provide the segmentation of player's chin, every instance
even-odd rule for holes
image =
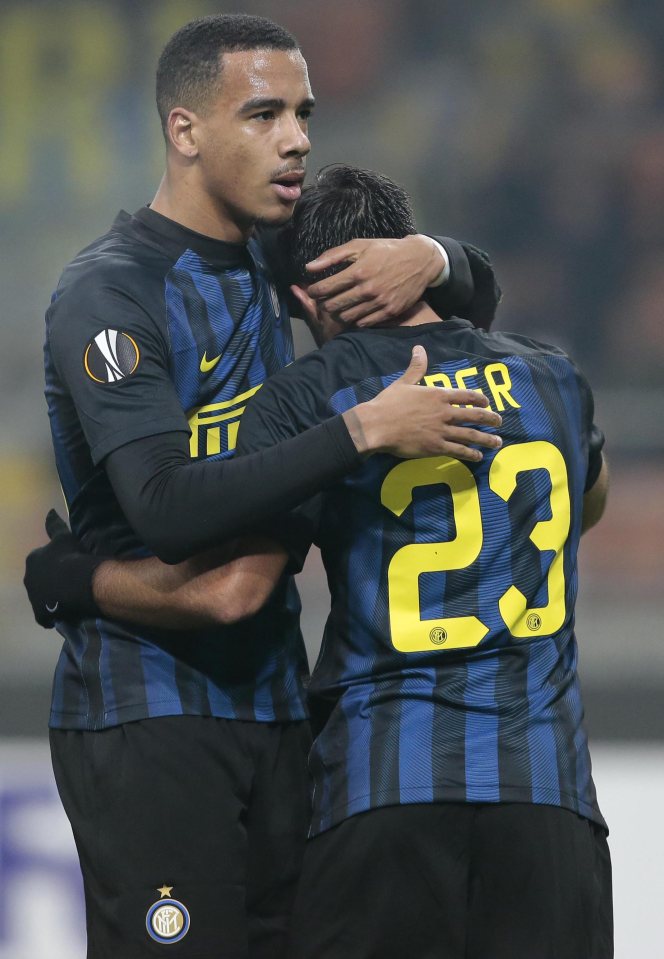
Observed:
[[[277,203],[273,203],[266,207],[261,213],[259,220],[266,225],[277,226],[287,223],[292,217],[296,201],[287,201],[279,199]]]

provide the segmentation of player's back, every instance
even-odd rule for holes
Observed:
[[[320,400],[325,395],[328,416],[372,397],[407,367],[413,344],[423,344],[429,357],[427,386],[480,388],[503,418],[503,447],[474,465],[443,457],[404,461],[379,455],[324,495],[318,534],[332,594],[332,607],[310,689],[314,715],[323,727],[312,752],[311,767],[316,786],[313,832],[324,829],[354,813],[382,804],[444,800],[541,802],[567,806],[602,823],[590,774],[576,664],[574,609],[577,587],[577,553],[590,451],[601,444],[592,426],[592,397],[583,376],[562,352],[519,336],[483,333],[460,319],[442,323],[342,334],[309,359],[298,380],[298,401],[306,406],[306,380]]]

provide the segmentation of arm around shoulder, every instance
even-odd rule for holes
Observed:
[[[139,622],[165,629],[202,628],[235,623],[254,615],[265,605],[279,581],[287,562],[287,552],[276,543],[261,537],[247,537],[225,552],[216,550],[178,565],[169,566],[154,558],[135,561],[108,561],[98,567],[93,580],[94,597],[103,614],[111,618]]]

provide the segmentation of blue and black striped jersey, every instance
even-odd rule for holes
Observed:
[[[593,424],[593,399],[587,382],[563,352],[520,336],[474,330],[466,320],[383,330],[357,330],[343,334],[270,380],[247,415],[240,431],[240,451],[251,452],[376,395],[407,367],[414,342],[425,346],[429,360],[428,386],[480,388],[503,418],[501,450],[485,453],[481,464],[466,464],[444,456],[404,461],[385,455],[371,457],[364,466],[325,492],[315,507],[297,516],[297,527],[320,545],[331,592],[331,610],[309,690],[312,717],[319,729],[309,761],[314,784],[312,835],[354,814],[389,804],[447,801],[546,803],[565,807],[604,825],[596,800],[583,717],[574,629],[577,565],[584,492],[598,477],[603,436]]]
[[[133,440],[174,431],[189,431],[191,459],[233,457],[239,422],[247,401],[259,390],[265,378],[293,361],[292,337],[286,303],[277,290],[259,244],[233,245],[203,237],[145,208],[133,216],[121,213],[109,232],[80,253],[65,270],[46,316],[46,393],[57,466],[68,507],[72,529],[88,549],[106,556],[134,557],[148,554],[125,519],[103,467],[103,457]],[[300,719],[306,715],[301,686],[307,663],[299,629],[299,599],[292,580],[285,576],[270,604],[255,617],[232,627],[182,633],[161,631],[103,619],[58,624],[65,640],[54,680],[51,726],[92,730],[154,715],[195,714],[263,721]]]

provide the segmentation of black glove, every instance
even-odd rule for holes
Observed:
[[[50,510],[46,518],[46,531],[50,540],[48,544],[34,550],[27,555],[24,582],[37,624],[45,628],[52,628],[58,620],[74,620],[101,615],[93,596],[92,582],[94,571],[106,558],[87,553],[55,510]]]

